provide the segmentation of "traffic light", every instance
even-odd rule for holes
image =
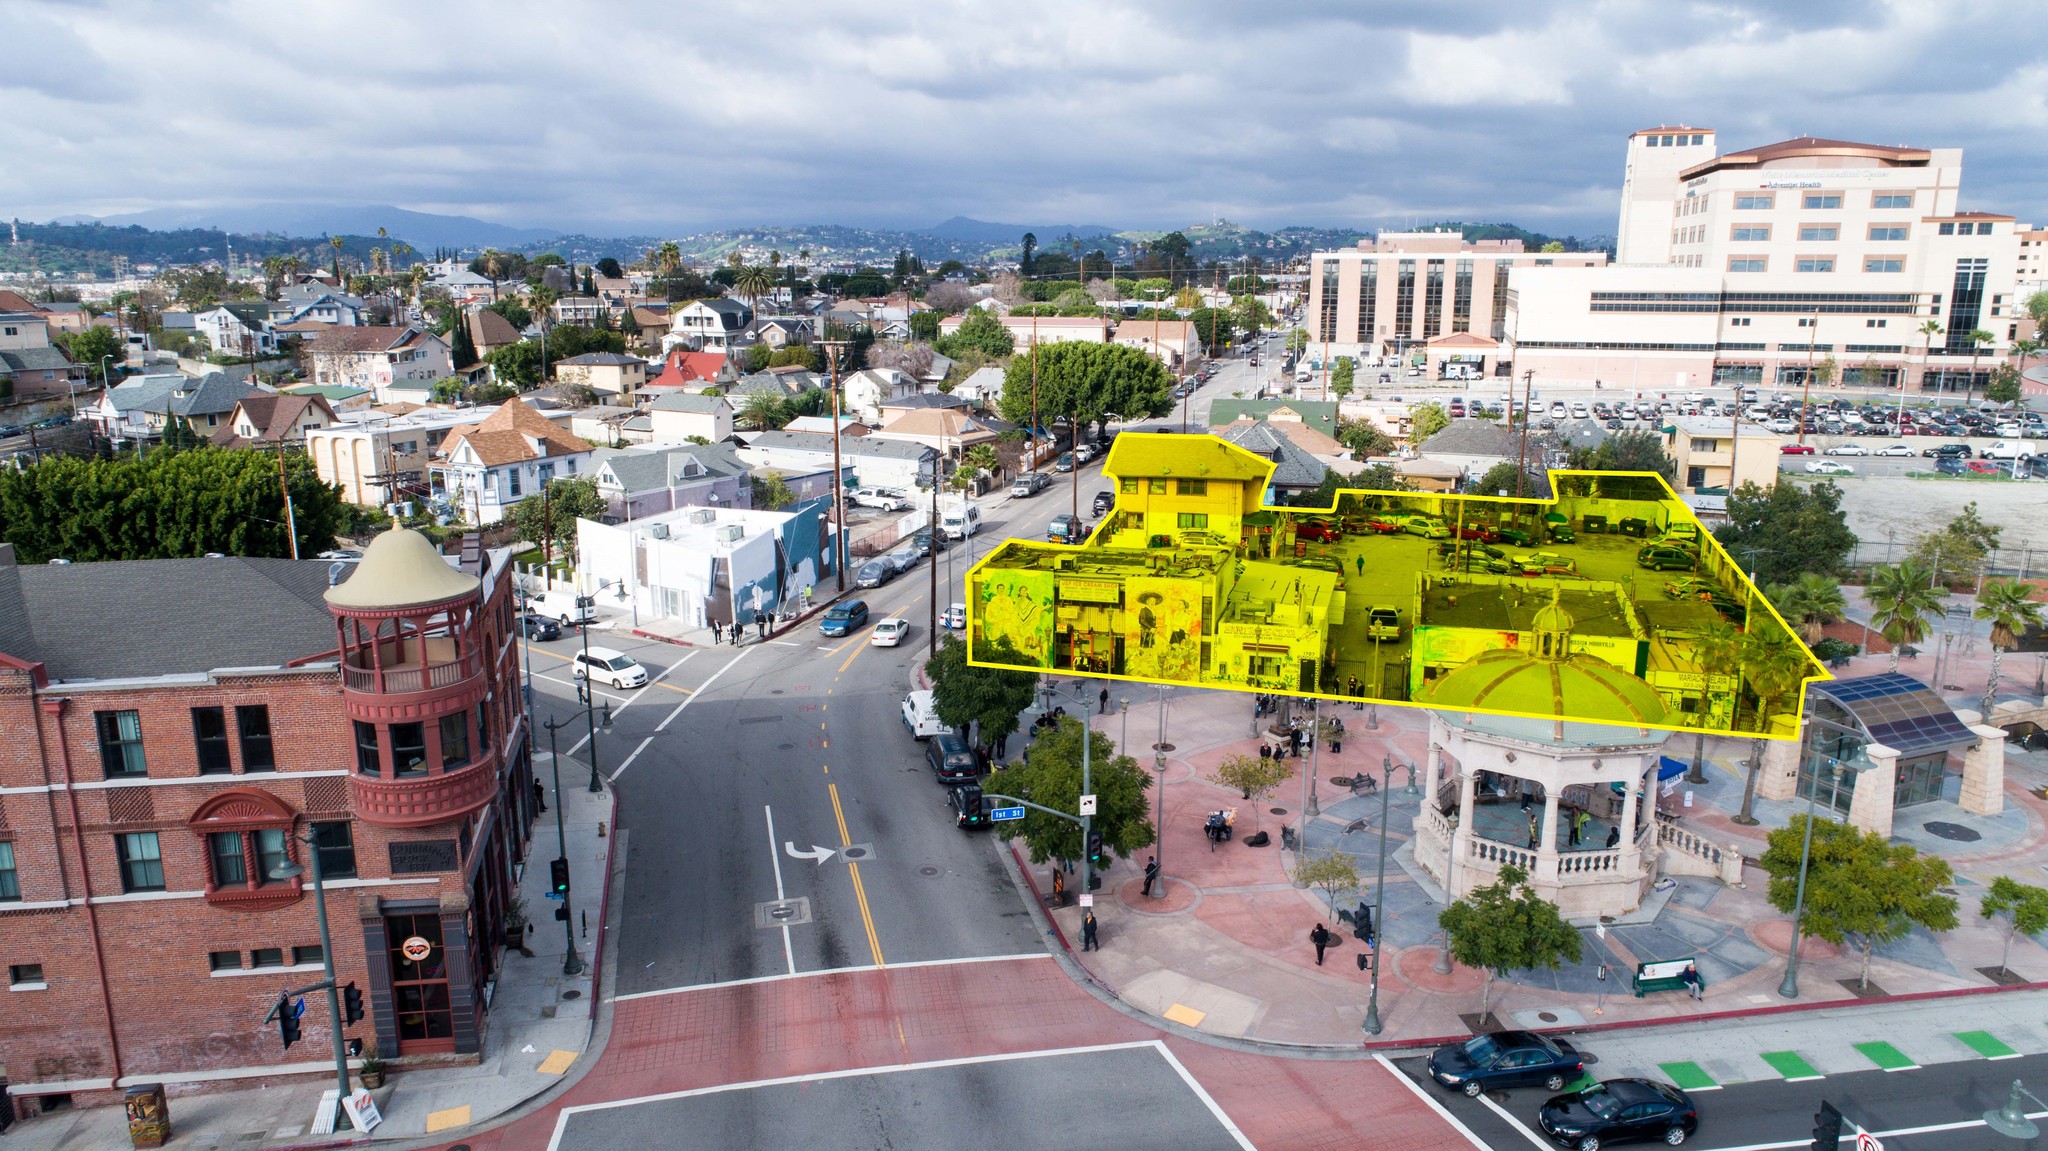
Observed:
[[[1092,867],[1102,867],[1105,862],[1103,842],[1103,836],[1098,832],[1092,832],[1088,835],[1087,844],[1087,858]]]
[[[1833,1105],[1823,1100],[1815,1117],[1811,1151],[1838,1151],[1844,1117]]]
[[[351,1025],[361,1020],[365,1016],[362,992],[352,981],[343,987],[343,1008],[345,1025]]]
[[[564,858],[557,858],[550,861],[551,891],[558,896],[566,896],[570,891],[569,862]]]
[[[294,1004],[288,995],[281,994],[277,1002],[276,1009],[283,1046],[286,1050],[301,1038],[301,1025],[295,1013]]]

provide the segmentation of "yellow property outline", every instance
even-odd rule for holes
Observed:
[[[1104,464],[1116,503],[1079,545],[1010,538],[967,572],[969,661],[977,666],[1554,720],[1780,739],[1796,739],[1807,682],[1833,678],[1709,531],[1656,473],[1552,471],[1550,498],[1526,498],[1345,489],[1329,507],[1277,506],[1265,501],[1276,463],[1213,436],[1123,433]],[[1786,655],[1714,664],[1698,655],[1694,639],[1722,615],[1769,645],[1792,644]],[[1697,555],[1692,571],[1656,572],[1668,601],[1641,594],[1642,562],[1684,560],[1650,546],[1685,548],[1689,536]],[[1367,571],[1415,584],[1412,595],[1365,594]],[[1768,716],[1756,694],[1756,669],[1779,682]],[[997,641],[1023,656],[1023,663],[997,663],[981,657]],[[1422,537],[1421,559],[1401,558],[1409,547],[1374,540]],[[1606,571],[1590,580],[1577,570],[1581,558]],[[1618,577],[1617,549],[1639,553]],[[1353,602],[1345,580],[1355,572],[1360,583]],[[1529,706],[1547,697],[1552,711]]]

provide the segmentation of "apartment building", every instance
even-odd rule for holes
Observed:
[[[1515,369],[1555,383],[1601,381],[1637,390],[1682,388],[1710,383],[1796,385],[1824,366],[1836,382],[1937,392],[1979,389],[2020,332],[2019,241],[2013,216],[1961,208],[1961,150],[1878,145],[1805,137],[1724,155],[1710,129],[1670,127],[1637,131],[1628,140],[1615,266],[1607,268],[1516,267],[1510,277],[1505,323]]]
[[[424,499],[429,489],[427,472],[444,440],[454,429],[473,425],[495,413],[496,407],[457,409],[424,408],[401,416],[377,409],[341,413],[334,424],[306,430],[307,450],[322,481],[340,487],[342,500],[355,504],[379,506],[401,499]]]
[[[1460,231],[1384,233],[1351,249],[1311,256],[1307,326],[1312,338],[1334,355],[1398,356],[1441,337],[1468,333],[1498,342],[1505,337],[1509,270],[1517,266],[1599,268],[1608,264],[1605,252],[1529,253],[1519,239],[1468,241]],[[1469,362],[1491,371],[1500,361],[1483,348],[1461,347],[1446,355],[1447,362]],[[1310,352],[1320,359],[1322,346]]]

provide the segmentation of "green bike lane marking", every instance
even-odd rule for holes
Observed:
[[[1988,1032],[1979,1030],[1959,1033],[1954,1033],[1954,1038],[1989,1060],[2003,1060],[2020,1058],[2020,1053]]]
[[[1797,1052],[1788,1050],[1761,1053],[1760,1058],[1775,1070],[1788,1082],[1798,1082],[1821,1079],[1823,1075]]]
[[[1676,1061],[1657,1064],[1673,1084],[1682,1090],[1694,1092],[1718,1090],[1722,1087],[1697,1062],[1685,1061]]]
[[[1879,1067],[1888,1072],[1918,1069],[1919,1065],[1890,1043],[1881,1041],[1854,1043],[1854,1048]]]

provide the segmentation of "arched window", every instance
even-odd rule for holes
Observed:
[[[295,859],[291,834],[297,814],[278,798],[266,792],[250,789],[234,789],[215,794],[201,804],[188,821],[188,828],[199,838],[207,856],[206,898],[210,903],[240,907],[294,902],[301,895],[303,875],[279,880],[270,873]]]

